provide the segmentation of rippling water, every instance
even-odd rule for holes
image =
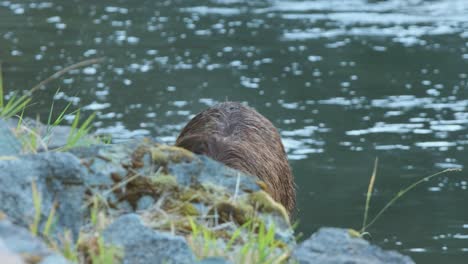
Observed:
[[[66,65],[89,58],[106,56],[106,63],[73,71],[37,94],[37,104],[31,107],[30,115],[40,114],[46,120],[53,97],[56,104],[63,106],[70,102],[88,112],[98,111],[96,129],[102,133],[111,133],[118,138],[153,135],[171,144],[183,125],[197,112],[220,101],[235,100],[246,102],[271,119],[280,130],[297,179],[300,231],[308,235],[321,225],[360,228],[366,190],[374,158],[379,156],[380,164],[371,214],[375,214],[397,191],[421,177],[446,168],[463,168],[467,165],[468,83],[468,0],[441,0],[433,1],[411,0],[370,1],[356,0],[280,1],[203,0],[193,1],[82,1],[58,0],[38,2],[0,0],[0,57],[4,62],[5,88],[21,90],[31,87]],[[374,241],[386,248],[399,250],[424,263],[462,263],[468,256],[468,197],[466,172],[439,177],[417,188],[396,204],[370,230]]]

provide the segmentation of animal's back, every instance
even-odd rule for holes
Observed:
[[[279,133],[270,121],[253,109],[236,102],[224,102],[207,109],[198,114],[184,127],[176,141],[176,145],[187,149],[195,153],[206,155],[233,168],[258,177],[267,184],[270,195],[290,212],[295,208],[295,191],[293,177]]]

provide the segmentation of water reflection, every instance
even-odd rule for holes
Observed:
[[[46,118],[53,97],[58,107],[71,103],[86,113],[97,112],[96,128],[99,133],[112,133],[117,141],[131,137],[157,135],[159,140],[172,144],[178,132],[195,113],[218,102],[232,100],[247,102],[273,121],[280,131],[296,176],[301,231],[309,234],[319,226],[332,225],[358,228],[361,221],[365,192],[374,157],[379,156],[381,163],[373,205],[376,210],[404,186],[423,176],[445,168],[466,168],[466,156],[468,113],[468,2],[464,0],[403,0],[371,1],[357,0],[277,1],[261,0],[147,1],[143,0],[102,2],[53,0],[33,3],[18,0],[0,1],[0,55],[4,63],[6,88],[10,90],[31,87],[66,65],[85,59],[104,56],[108,59],[105,63],[73,71],[41,91],[31,111]],[[466,179],[463,174],[438,178],[415,190],[389,211],[371,231],[376,241],[385,247],[404,250],[423,263],[456,262],[466,257],[465,235],[468,213],[463,210],[467,198]]]

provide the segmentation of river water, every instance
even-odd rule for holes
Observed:
[[[254,0],[109,1],[67,0],[36,1],[0,0],[0,57],[3,62],[5,87],[8,91],[28,89],[66,65],[97,57],[107,57],[104,63],[73,71],[38,92],[28,114],[46,119],[54,97],[56,110],[70,102],[87,114],[97,111],[96,130],[102,133],[112,133],[116,139],[151,135],[172,144],[178,132],[193,115],[216,102],[231,100],[246,102],[270,119],[280,130],[295,176],[298,189],[298,230],[306,237],[321,226],[338,226],[359,229],[362,223],[366,192],[375,157],[380,159],[370,217],[374,215],[401,189],[424,176],[449,168],[464,168],[468,163],[467,147],[468,101],[468,0],[390,0],[386,1],[342,0],[294,1]],[[387,249],[396,249],[411,256],[419,263],[466,263],[468,256],[468,196],[466,171],[442,175],[417,187],[392,206],[369,230],[373,242]]]

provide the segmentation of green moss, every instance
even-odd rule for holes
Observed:
[[[191,188],[187,188],[181,192],[179,198],[181,201],[188,202],[194,202],[198,203],[202,202],[206,202],[207,198],[208,198],[206,194],[203,191]]]
[[[248,195],[248,202],[252,203],[259,210],[263,212],[270,213],[276,213],[282,216],[287,223],[289,223],[289,216],[286,209],[279,203],[274,200],[269,194],[264,191],[258,191]]]
[[[156,190],[160,193],[166,191],[175,191],[178,189],[178,185],[176,177],[172,175],[166,174],[158,174],[151,177],[151,181],[153,185],[153,188]]]
[[[266,182],[259,180],[256,181],[256,182],[259,187],[264,191],[268,193],[270,193],[269,187]]]
[[[233,222],[233,220],[236,224],[241,225],[245,224],[248,220],[252,218],[254,213],[252,208],[247,207],[249,206],[238,204],[240,203],[235,203],[228,201],[224,201],[214,205],[213,209],[208,213],[211,215],[218,214],[219,220],[220,223]]]
[[[353,229],[348,229],[348,233],[351,237],[356,238],[361,237],[361,233],[360,232]]]
[[[185,149],[174,146],[160,145],[162,146],[152,147],[150,148],[152,158],[154,162],[160,165],[166,165],[170,162],[176,163],[185,162],[189,162],[193,160],[195,156],[193,153]]]
[[[187,216],[198,216],[199,214],[198,210],[197,210],[193,204],[189,203],[184,203],[180,209],[179,211],[182,215]]]
[[[175,199],[171,197],[167,197],[161,207],[165,212],[167,214],[174,216],[173,218],[178,218],[188,216],[198,216],[199,214],[198,210],[196,208],[192,203],[188,202],[184,202],[178,199]]]

